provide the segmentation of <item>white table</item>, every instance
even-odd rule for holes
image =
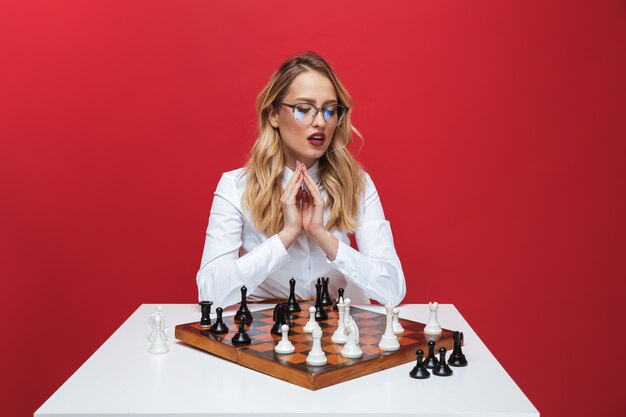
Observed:
[[[37,417],[58,416],[142,416],[157,415],[161,417],[202,416],[267,416],[279,414],[304,416],[327,415],[340,416],[365,414],[369,417],[406,415],[469,416],[539,416],[539,413],[478,337],[454,306],[440,304],[438,316],[443,327],[464,332],[464,352],[470,364],[464,368],[453,368],[454,375],[447,377],[432,376],[425,380],[414,380],[407,375],[415,364],[402,365],[316,391],[309,390],[254,371],[188,346],[174,339],[173,332],[175,325],[200,320],[199,305],[163,304],[165,316],[170,325],[168,333],[170,353],[160,355],[148,354],[149,343],[145,340],[149,332],[148,317],[157,305],[143,304],[128,319],[34,414]],[[419,322],[427,322],[428,305],[402,305],[400,316]],[[383,306],[365,306],[371,310],[383,312]],[[250,305],[251,309],[259,309],[262,305]]]

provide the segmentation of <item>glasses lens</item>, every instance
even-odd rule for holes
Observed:
[[[306,104],[296,104],[293,110],[294,117],[296,121],[302,124],[307,125],[311,124],[313,122],[315,115],[315,109],[312,105]]]
[[[296,121],[307,126],[313,123],[315,118],[317,115],[317,111],[316,107],[310,104],[303,103],[297,104],[293,107],[293,114]],[[340,105],[334,104],[325,107],[321,109],[323,117],[326,123],[331,126],[335,126],[341,124],[346,112],[346,108]]]

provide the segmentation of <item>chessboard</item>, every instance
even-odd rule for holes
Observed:
[[[350,314],[358,326],[360,334],[359,344],[364,353],[361,358],[349,359],[339,355],[343,345],[332,343],[331,338],[338,324],[338,311],[327,308],[328,319],[317,323],[322,327],[322,348],[326,354],[328,364],[320,366],[311,366],[306,363],[307,354],[311,350],[312,334],[304,332],[302,328],[309,320],[309,305],[301,304],[302,311],[291,316],[290,340],[297,350],[291,354],[279,354],[273,351],[281,336],[269,333],[274,323],[272,308],[252,312],[253,322],[245,329],[251,340],[249,346],[235,347],[230,341],[237,332],[238,324],[233,321],[234,316],[224,317],[224,323],[229,327],[229,333],[220,335],[212,334],[208,328],[201,327],[198,322],[177,325],[175,329],[175,338],[197,348],[249,368],[311,390],[315,390],[340,383],[399,365],[415,361],[417,348],[428,352],[428,342],[432,340],[436,343],[435,350],[444,347],[450,352],[453,348],[453,332],[446,329],[439,335],[424,334],[425,324],[400,318],[399,321],[405,332],[399,335],[400,350],[390,352],[379,350],[378,345],[386,327],[386,315],[354,307],[350,308]]]

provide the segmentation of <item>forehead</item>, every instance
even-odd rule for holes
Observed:
[[[297,76],[292,82],[286,92],[285,99],[309,98],[320,104],[332,99],[336,100],[336,92],[332,83],[327,77],[316,71],[307,71]]]

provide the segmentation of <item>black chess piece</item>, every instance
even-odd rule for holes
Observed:
[[[302,311],[301,310],[301,308],[295,297],[295,290],[296,280],[292,277],[289,282],[290,286],[290,290],[289,297],[287,302],[288,308],[288,312],[291,314]]]
[[[410,371],[409,376],[416,379],[426,379],[430,377],[430,373],[424,365],[423,360],[424,354],[422,350],[418,349],[416,352],[416,356],[417,362],[416,366]]]
[[[317,297],[316,298],[315,309],[316,307],[315,318],[316,321],[321,321],[329,319],[322,303],[322,295],[321,297],[322,285],[321,280],[319,277],[317,283],[315,284]]]
[[[466,358],[461,349],[463,338],[463,333],[456,331],[453,333],[454,345],[453,351],[451,354],[448,363],[451,366],[458,367],[462,367],[467,366],[468,362]]]
[[[290,325],[288,318],[288,303],[278,303],[274,309],[273,315],[273,319],[275,323],[271,329],[271,333],[277,335],[282,335],[281,328],[284,324]],[[293,334],[291,331],[289,333]]]
[[[241,289],[241,302],[240,306],[235,315],[234,319],[237,323],[243,319],[248,325],[253,321],[252,315],[247,306],[247,301],[246,299],[247,289],[245,285]]]
[[[211,324],[210,312],[213,302],[211,301],[200,301],[199,304],[201,307],[201,315],[202,313],[201,319],[199,325],[202,327],[209,327]]]
[[[428,342],[428,356],[424,362],[424,366],[429,369],[433,369],[439,362],[434,353],[435,342],[431,340],[431,341]]]
[[[219,306],[216,310],[216,312],[217,316],[216,321],[211,327],[210,332],[214,334],[224,334],[229,332],[228,328],[223,321],[222,316],[223,312],[223,308]]]
[[[344,289],[343,288],[339,288],[338,291],[338,297],[336,301],[333,306],[333,310],[338,310],[337,304],[339,303],[343,303],[344,302],[343,297],[344,293]]]
[[[240,320],[239,325],[238,332],[234,335],[231,342],[236,347],[249,345],[251,343],[251,339],[245,330],[245,326],[246,324],[244,320]]]
[[[445,356],[446,354],[446,348],[442,346],[439,350],[440,355],[439,362],[433,369],[433,374],[439,376],[449,376],[453,374],[453,372],[446,362]]]
[[[332,306],[333,302],[329,294],[329,282],[330,278],[326,276],[326,278],[322,277],[321,279],[322,283],[322,306]]]

